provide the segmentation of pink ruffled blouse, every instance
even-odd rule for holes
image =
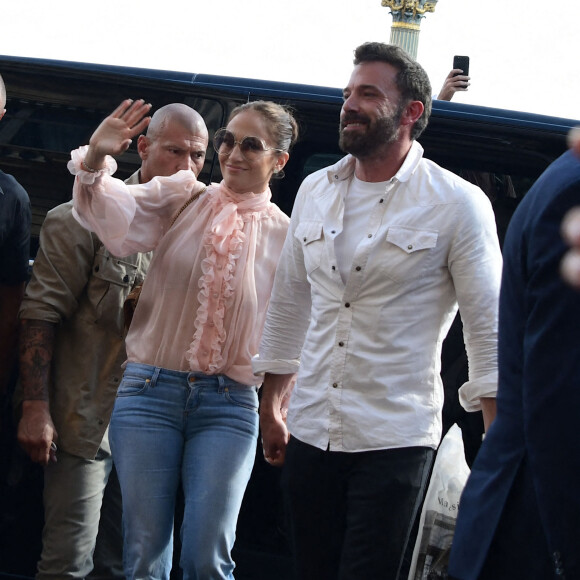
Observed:
[[[241,383],[251,385],[258,382],[251,369],[251,358],[257,353],[276,268],[290,219],[272,202],[270,190],[255,194],[236,194],[223,183],[210,185],[200,197],[184,209],[172,226],[172,219],[192,194],[203,187],[191,171],[181,171],[171,177],[158,177],[145,184],[129,185],[110,176],[116,169],[116,162],[108,156],[106,168],[96,173],[85,172],[80,166],[87,147],[72,152],[69,170],[76,176],[73,191],[75,217],[85,227],[95,232],[113,255],[121,257],[137,252],[155,250],[126,341],[128,360],[175,370],[203,372],[207,374],[224,374]]]

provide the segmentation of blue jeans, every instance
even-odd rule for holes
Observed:
[[[128,363],[118,393],[110,425],[110,441],[122,491],[125,574],[127,578],[169,579],[172,564],[174,511],[178,486],[181,479],[185,501],[185,508],[181,534],[182,545],[180,562],[184,579],[233,579],[234,562],[231,557],[237,519],[246,486],[253,466],[258,429],[258,403],[256,387],[243,385],[223,375],[208,376],[202,373],[173,371],[138,363]]]

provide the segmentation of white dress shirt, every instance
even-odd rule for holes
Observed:
[[[289,432],[302,441],[322,449],[351,452],[413,446],[436,447],[440,441],[443,388],[440,373],[442,344],[459,306],[469,362],[469,380],[460,390],[461,403],[469,411],[479,410],[479,397],[494,397],[497,389],[497,312],[502,260],[491,203],[480,189],[423,157],[423,148],[415,141],[402,167],[377,196],[361,236],[356,239],[350,274],[344,284],[337,265],[334,242],[343,230],[344,204],[356,161],[350,156],[307,177],[298,192],[285,245],[280,259],[259,354],[253,361],[254,373],[298,373],[288,412]]]

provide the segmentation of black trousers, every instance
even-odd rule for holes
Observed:
[[[414,522],[423,499],[435,451],[429,448],[417,447],[352,453],[324,451],[304,443],[293,437],[288,444],[281,482],[288,509],[298,580],[397,580]]]

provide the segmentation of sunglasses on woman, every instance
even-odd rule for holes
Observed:
[[[233,133],[225,128],[221,128],[214,134],[213,143],[215,151],[221,156],[229,156],[232,152],[235,146],[238,145],[242,156],[248,161],[253,161],[259,158],[269,150],[282,151],[282,149],[271,147],[267,147],[264,141],[257,137],[251,136],[247,136],[238,141],[235,137]]]

